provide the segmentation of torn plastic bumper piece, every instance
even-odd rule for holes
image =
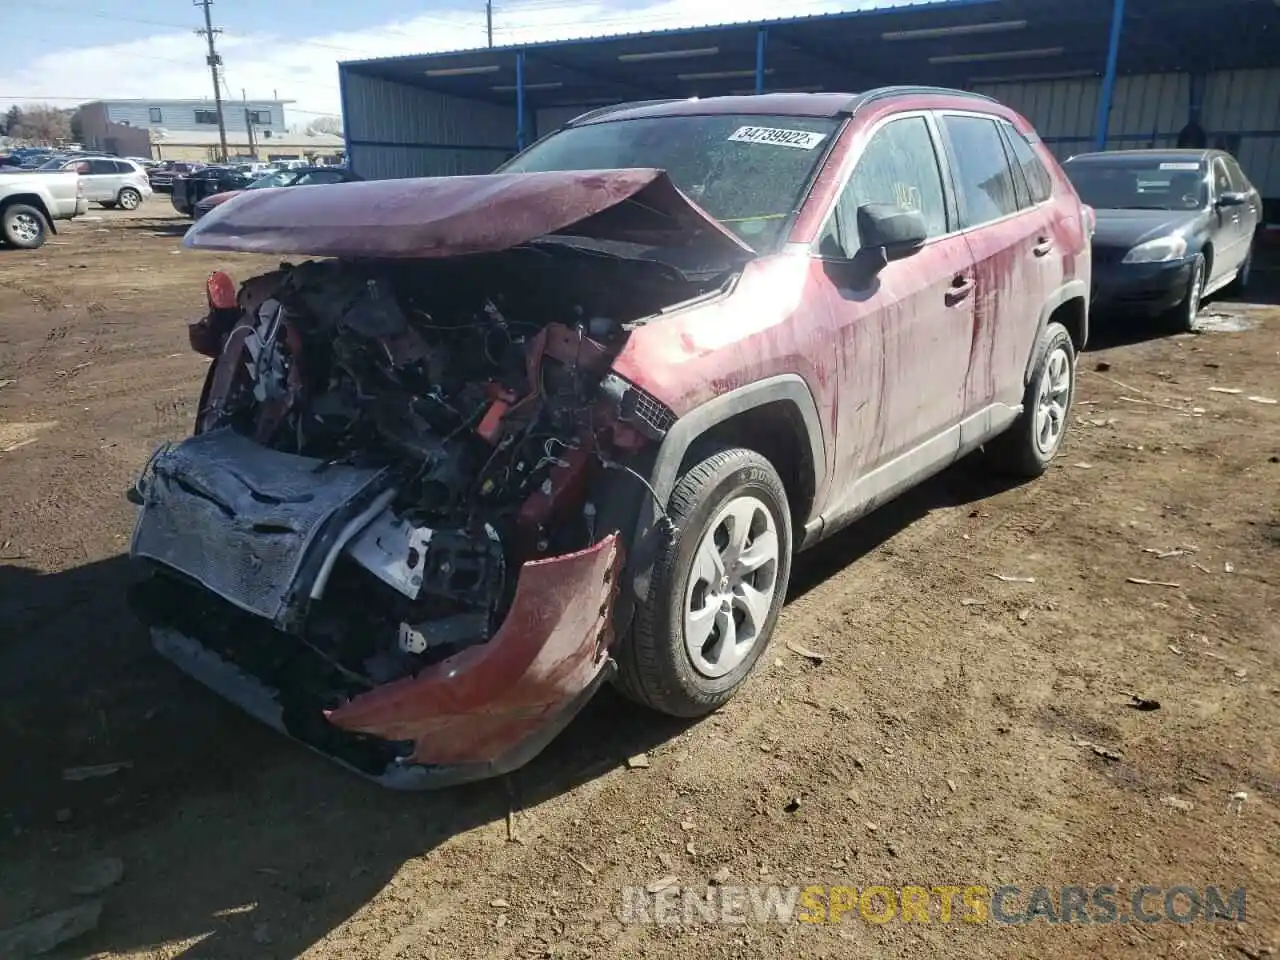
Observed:
[[[261,721],[384,786],[404,790],[434,789],[500,775],[528,763],[568,724],[610,674],[610,618],[618,580],[620,553],[616,535],[610,535],[586,550],[523,564],[509,614],[492,638],[407,677],[357,695],[325,714],[328,730],[309,735],[287,719],[280,692],[186,634],[165,625],[152,625],[155,648],[186,672]],[[379,772],[348,761],[330,742],[351,736],[379,748],[386,761]]]
[[[527,761],[567,723],[566,706],[577,704],[582,693],[599,685],[606,675],[611,607],[617,584],[619,552],[616,535],[610,535],[591,547],[575,553],[529,562],[522,566],[510,612],[494,636],[412,676],[397,680],[355,697],[326,715],[331,725],[393,741],[413,741],[414,750],[404,763],[443,767],[462,767],[475,770],[474,779],[511,769]]]

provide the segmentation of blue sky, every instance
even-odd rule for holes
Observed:
[[[67,107],[87,99],[208,97],[211,91],[201,40],[191,32],[202,24],[200,9],[187,0],[0,0],[0,34],[10,55],[0,59],[0,108],[12,103],[48,102]],[[251,99],[278,96],[297,101],[288,120],[304,126],[314,115],[338,114],[337,61],[484,46],[484,2],[407,4],[397,0],[215,0],[214,23],[225,31],[220,41],[227,85],[236,97],[243,87]],[[495,42],[500,44],[779,16],[782,6],[770,0],[495,0]],[[899,5],[907,0],[794,0],[785,6],[787,14],[808,14],[863,7]]]

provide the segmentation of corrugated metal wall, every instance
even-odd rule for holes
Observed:
[[[1220,135],[1224,146],[1236,154],[1246,172],[1267,197],[1280,197],[1280,69],[1216,72],[1205,77],[1201,121],[1213,145]],[[1102,84],[1096,78],[1010,83],[978,84],[974,89],[1003,101],[1028,118],[1054,153],[1061,158],[1094,149],[1094,130]],[[1122,77],[1117,80],[1108,130],[1108,149],[1174,147],[1179,132],[1189,119],[1192,99],[1192,78],[1186,74],[1160,74]]]
[[[595,108],[590,106],[578,106],[576,107],[560,107],[546,108],[536,111],[537,136],[543,136],[554,131],[567,122]]]
[[[378,78],[364,76],[341,67],[344,74],[344,120],[352,168],[363,177],[376,179],[489,173],[515,151],[516,125],[514,109],[453,97]]]

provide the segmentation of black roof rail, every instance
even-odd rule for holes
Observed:
[[[623,109],[631,109],[636,107],[676,102],[681,98],[657,98],[647,100],[627,101],[596,108],[585,112],[568,121],[564,126],[570,126],[598,119]]]
[[[878,100],[899,96],[940,95],[975,99],[990,103],[998,103],[995,98],[976,92],[944,87],[923,85],[897,85],[876,88],[854,95],[846,106],[845,112],[852,114],[868,103]]]

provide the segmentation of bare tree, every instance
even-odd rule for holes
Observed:
[[[15,136],[47,144],[69,139],[71,135],[71,120],[69,112],[45,105],[29,105],[23,109],[17,128]]]
[[[0,126],[5,134],[16,137],[18,134],[18,129],[21,123],[23,115],[21,108],[16,105],[12,105],[5,115],[3,122],[0,122]]]
[[[340,135],[342,132],[342,123],[339,117],[332,116],[318,117],[309,124],[307,128],[307,133],[312,134],[319,134]]]

